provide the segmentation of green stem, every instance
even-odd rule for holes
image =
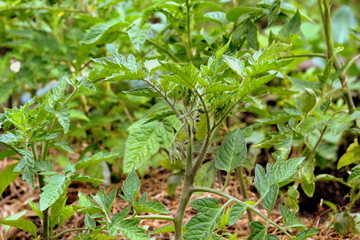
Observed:
[[[190,60],[193,58],[192,49],[191,29],[191,25],[190,6],[190,0],[185,0],[186,12],[186,21],[187,39],[187,53]]]
[[[180,63],[181,61],[180,59],[166,49],[150,39],[146,39],[146,42],[154,46],[158,49],[166,54],[175,62]]]
[[[222,188],[222,191],[224,191],[228,185],[229,181],[231,177],[231,176],[230,172],[227,172],[227,173],[224,184]]]
[[[249,197],[246,186],[245,179],[243,175],[243,166],[242,168],[241,166],[236,169],[236,176],[240,184],[240,190],[242,195],[245,201],[249,199]],[[252,211],[251,213],[251,211],[247,209],[247,214],[249,223],[253,221]]]
[[[44,209],[46,210],[42,211],[43,219],[43,239],[46,240],[50,240],[51,238],[50,234],[49,213],[49,209]],[[38,175],[40,188],[41,190],[45,185],[45,177],[42,175]]]
[[[334,48],[334,44],[332,35],[331,20],[330,3],[326,0],[318,0],[320,10],[323,22],[323,26],[324,30],[326,43],[327,47],[327,55],[328,59],[333,59],[333,64],[336,71],[338,71],[342,67],[335,53]],[[352,113],[356,108],[351,95],[351,92],[347,83],[347,77],[345,73],[344,72],[340,74],[339,78],[342,85],[342,88],[345,89],[344,96],[346,102],[348,106],[349,112]]]
[[[293,58],[311,57],[315,57],[326,58],[328,57],[324,54],[318,53],[310,53],[306,54],[298,54],[283,56],[279,57],[280,59]]]
[[[142,215],[137,215],[135,216],[127,219],[148,219],[163,220],[174,221],[174,217],[170,216],[162,215],[146,215],[140,216]]]
[[[215,194],[223,197],[238,203],[244,207],[245,207],[255,213],[262,218],[267,221],[274,226],[284,233],[287,236],[291,239],[295,239],[294,238],[289,232],[287,232],[285,228],[279,225],[275,222],[270,219],[265,215],[255,208],[253,206],[241,201],[230,195],[226,193],[215,189],[204,187],[195,187],[190,190],[193,192],[206,192]]]
[[[53,239],[57,239],[63,235],[69,232],[81,231],[85,231],[88,229],[86,228],[74,228],[72,229],[68,229],[61,232],[53,237],[51,238]]]

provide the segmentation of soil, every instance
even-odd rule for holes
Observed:
[[[360,240],[360,236],[350,234],[346,236],[340,236],[332,229],[328,227],[327,218],[329,211],[324,214],[324,208],[319,205],[322,199],[334,202],[339,205],[347,203],[338,201],[347,193],[340,185],[326,183],[324,182],[316,186],[315,198],[310,199],[301,194],[300,203],[301,209],[299,215],[306,226],[320,229],[318,234],[312,237],[313,240],[324,240],[347,239]],[[34,202],[39,202],[39,189],[37,185],[34,191],[19,177],[16,181],[12,182],[9,187],[5,190],[0,199],[0,218],[19,212],[27,210],[25,219],[32,221],[38,226],[40,226],[40,220],[30,208],[28,204],[30,200]],[[160,168],[155,170],[149,170],[141,180],[142,186],[141,193],[148,192],[150,200],[156,199],[162,203],[174,214],[177,208],[179,196],[181,189],[177,189],[175,196],[169,197],[167,193],[167,181],[172,173],[171,171]],[[76,203],[78,199],[77,196],[78,192],[89,194],[95,194],[98,190],[87,184],[76,182],[71,184],[68,190],[68,204]],[[249,235],[248,222],[246,212],[243,217],[236,225],[228,227],[228,232],[237,233],[238,239],[246,239]],[[76,213],[58,231],[69,229],[84,227],[84,217],[81,213]],[[142,225],[148,226],[148,232],[157,228],[168,225],[169,222],[161,220],[142,220]],[[30,235],[23,231],[12,228],[8,234],[7,239],[33,239]],[[239,183],[232,179],[225,191],[241,200],[243,198],[239,192]],[[117,196],[113,209],[114,214],[129,204]],[[220,203],[224,203],[224,199],[208,193],[204,193],[193,197],[192,200],[202,197],[213,197],[218,199]],[[153,239],[171,239],[172,233],[152,234]],[[275,209],[272,214],[272,219],[281,225],[281,214]],[[100,186],[108,192],[115,186],[120,192],[122,180],[121,182],[107,186]],[[276,229],[269,227],[270,233],[275,234],[281,239],[288,239]],[[188,207],[185,222],[197,212]],[[76,232],[71,232],[62,236],[61,239],[74,239]],[[0,163],[0,171],[13,162],[5,160]],[[250,200],[256,201],[258,198],[255,192],[249,191]],[[213,187],[219,189],[223,186],[218,180]],[[0,226],[0,239],[5,239],[4,234]],[[254,216],[255,220],[264,222],[259,217]],[[323,216],[320,221],[320,215]]]

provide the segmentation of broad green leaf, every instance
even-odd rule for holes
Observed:
[[[250,226],[252,234],[246,239],[248,240],[265,240],[266,234],[266,229],[264,225],[260,222],[258,221],[254,221],[250,223]]]
[[[77,174],[71,177],[71,181],[77,181],[86,182],[94,184],[98,184],[105,183],[106,181],[102,179],[99,179],[94,177],[88,176],[84,176],[80,174]]]
[[[88,78],[81,76],[77,76],[76,79],[76,81],[74,85],[77,88],[84,88],[91,91],[96,91],[96,87],[95,87],[94,83],[91,82]]]
[[[195,186],[206,187],[211,187],[215,181],[216,179],[216,169],[212,161],[210,161],[203,164],[197,173],[195,177],[195,183],[194,181]]]
[[[110,191],[108,195],[107,195],[103,189],[96,194],[93,198],[96,202],[102,209],[102,210],[108,214],[110,214],[110,212],[111,210],[117,194],[117,188],[115,187]]]
[[[46,185],[42,188],[42,192],[40,195],[40,210],[43,211],[50,207],[53,203],[54,204],[63,193],[66,189],[67,185],[67,181],[66,176],[58,174],[60,175],[55,175],[50,177],[45,180],[46,181]]]
[[[90,121],[88,117],[85,114],[85,113],[79,110],[75,109],[70,109],[68,110],[70,117],[70,119],[78,119],[83,120],[88,122]]]
[[[215,159],[215,165],[217,169],[223,170],[227,172],[230,172],[239,166],[245,161],[247,152],[245,140],[243,134],[239,128],[228,135],[224,142],[221,146],[220,151],[216,154]]]
[[[274,0],[271,5],[269,10],[268,21],[268,26],[269,26],[276,20],[279,13],[281,2],[281,0]]]
[[[348,183],[355,185],[360,183],[360,165],[358,165],[351,169],[351,173],[348,178]]]
[[[31,208],[34,212],[38,216],[40,220],[43,220],[43,215],[40,209],[40,206],[32,201],[30,199],[29,204]]]
[[[301,22],[301,18],[299,10],[297,10],[293,17],[286,23],[280,31],[279,34],[282,37],[287,38],[294,34],[298,33],[300,30]]]
[[[242,76],[244,75],[244,71],[245,65],[244,61],[241,60],[236,58],[235,56],[224,55],[223,58],[224,62],[234,71],[240,76]]]
[[[161,95],[152,88],[150,87],[140,87],[138,88],[132,89],[127,91],[123,91],[123,93],[124,93],[136,96],[140,96],[155,97],[160,97]]]
[[[287,210],[283,205],[279,204],[279,209],[281,213],[283,220],[284,223],[286,227],[291,228],[303,230],[306,228],[304,224],[301,221],[296,215],[296,212],[294,211]]]
[[[142,48],[146,40],[149,36],[150,28],[145,25],[147,24],[142,25],[141,23],[141,19],[136,19],[138,20],[133,21],[129,28],[128,27],[127,34],[128,34],[131,41],[136,50],[141,51]]]
[[[296,235],[296,240],[305,240],[315,235],[319,232],[319,229],[315,228],[311,228],[307,229],[301,232]]]
[[[17,154],[15,151],[11,150],[2,150],[0,153],[0,159],[8,158],[9,157],[13,156]]]
[[[229,225],[234,225],[241,218],[243,214],[246,210],[246,208],[238,203],[235,203],[231,208],[229,216]]]
[[[25,216],[27,211],[25,210],[20,212],[4,217],[3,220],[16,220],[21,219]],[[2,225],[3,228],[5,233],[6,233],[10,230],[11,226],[7,225]]]
[[[28,220],[22,219],[18,219],[16,220],[0,220],[0,224],[6,225],[18,228],[19,229],[23,230],[30,233],[35,237],[37,237],[37,229],[36,225],[32,222]]]
[[[132,204],[136,201],[137,196],[140,190],[140,185],[141,187],[140,181],[134,169],[129,174],[124,183],[122,187],[123,194],[121,197],[125,200]]]
[[[260,194],[261,196],[265,196],[269,190],[271,186],[271,184],[267,176],[263,167],[258,164],[257,164],[255,168],[255,173],[254,184],[257,190]]]
[[[247,25],[248,27],[248,31],[246,36],[247,44],[248,42],[248,47],[257,50],[259,48],[258,35],[258,28],[254,22],[253,21],[249,21]]]
[[[151,60],[147,60],[144,62],[144,66],[148,72],[149,74],[150,75],[154,73],[161,65],[159,61],[157,59],[153,59]]]
[[[139,227],[138,226],[138,225],[140,221],[138,220],[130,219],[126,219],[119,224],[118,229],[120,231],[128,238],[130,239],[143,240],[150,240],[149,236],[146,234],[145,230]]]
[[[305,92],[302,96],[301,100],[299,104],[300,105],[299,107],[301,110],[303,114],[307,114],[315,105],[317,100],[316,99],[316,95],[313,90],[306,88],[305,87]]]
[[[149,202],[143,203],[134,202],[134,208],[137,213],[148,212],[153,213],[157,213],[168,214],[169,212],[164,205],[159,202],[155,200]]]
[[[19,142],[23,140],[23,136],[22,136],[21,132],[17,131],[13,132],[15,133],[9,132],[0,135],[0,142],[8,144],[13,144]]]
[[[150,160],[153,154],[157,153],[159,149],[164,142],[164,125],[160,122],[154,122],[156,121],[145,124],[139,124],[132,128],[130,132],[129,136],[126,142],[124,162],[124,172],[127,173],[133,169],[137,169],[142,166],[148,161]]]
[[[4,190],[8,187],[8,185],[16,179],[20,174],[20,172],[14,172],[14,170],[17,164],[12,164],[4,169],[4,170],[0,172],[0,195],[2,194]]]
[[[84,221],[85,226],[90,229],[95,229],[96,227],[96,221],[93,219],[91,217],[88,213],[86,213]]]
[[[279,42],[273,41],[269,46],[262,49],[254,53],[253,58],[257,63],[260,63],[265,61],[274,60],[274,58],[278,57],[280,53],[285,52],[290,49],[291,45],[283,42]]]
[[[119,153],[115,152],[107,153],[99,152],[90,157],[86,154],[74,165],[75,169],[78,170],[86,168],[97,164],[103,161],[109,160],[110,159],[114,157],[119,155]]]
[[[276,161],[272,168],[272,173],[273,173],[271,178],[272,182],[277,183],[283,182],[292,176],[297,172],[300,165],[304,160],[306,158],[302,157],[296,157],[298,158],[293,158],[285,161],[279,160]]]
[[[183,236],[185,240],[207,240],[210,236],[212,232],[220,220],[221,216],[223,212],[223,208],[219,205],[216,199],[210,198],[202,198],[194,201],[190,204],[193,208],[199,211],[199,213],[190,219],[190,220],[186,225],[186,232]]]
[[[251,76],[254,76],[261,73],[264,73],[271,70],[277,70],[289,64],[294,60],[292,59],[274,59],[272,60],[268,60],[257,63],[255,63],[255,65],[250,66],[246,68],[250,73]]]
[[[129,206],[125,208],[120,212],[115,213],[111,219],[111,222],[109,224],[109,232],[111,236],[115,236],[116,235],[118,231],[118,227],[117,227],[124,219],[130,212],[131,208],[131,206]]]
[[[87,32],[81,42],[83,44],[89,45],[97,42],[103,38],[107,33],[112,32],[118,28],[124,27],[128,24],[122,23],[118,23],[120,22],[114,20],[104,24],[102,23],[95,25],[90,28],[89,32]]]
[[[245,14],[252,13],[259,14],[263,12],[264,11],[260,8],[248,7],[235,7],[237,8],[232,8],[227,14],[226,16],[229,21],[236,22],[239,18]]]
[[[335,43],[343,44],[348,41],[350,32],[350,29],[354,27],[356,24],[356,19],[353,11],[349,6],[343,5],[343,6],[339,7],[334,13],[331,20],[332,26],[332,33],[334,40]]]
[[[67,142],[58,142],[54,143],[54,146],[66,151],[66,152],[70,153],[74,153],[74,152],[70,147]]]
[[[55,115],[58,121],[63,128],[65,134],[69,131],[70,123],[70,114],[67,108],[64,105],[59,111],[55,112]]]
[[[170,63],[161,63],[161,64],[165,69],[174,73],[176,75],[169,75],[161,76],[161,78],[167,81],[176,83],[177,84],[184,86],[190,89],[194,89],[199,79],[199,76],[200,72],[196,69],[194,65],[190,64],[186,64],[185,66],[180,67],[179,65]]]
[[[163,233],[174,232],[175,230],[175,229],[174,225],[168,225],[155,229],[149,233],[152,234]]]
[[[279,191],[279,187],[278,184],[273,184],[275,185],[272,185],[262,201],[264,208],[269,212],[271,211],[274,206],[278,196]]]
[[[360,147],[358,144],[357,140],[355,140],[355,142],[350,145],[347,149],[346,153],[342,155],[342,156],[339,160],[337,167],[339,169],[343,167],[359,161],[360,159]]]

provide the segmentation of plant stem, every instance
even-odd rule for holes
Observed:
[[[193,58],[192,49],[191,29],[191,25],[190,6],[190,0],[185,0],[186,12],[186,19],[187,41],[187,53],[190,60]]]
[[[204,192],[213,193],[226,198],[240,204],[241,205],[245,207],[255,213],[262,218],[267,221],[274,226],[280,230],[287,236],[291,239],[295,239],[294,238],[289,232],[287,232],[285,228],[279,225],[275,222],[270,219],[265,215],[259,211],[259,210],[248,204],[239,200],[232,196],[226,193],[219,190],[214,189],[205,187],[195,187],[190,190],[193,192]]]
[[[331,20],[330,3],[326,0],[318,0],[320,10],[322,18],[325,37],[327,48],[327,56],[328,60],[333,59],[333,64],[336,71],[340,70],[342,66],[341,65],[334,50],[334,44],[332,34],[331,24]],[[342,85],[342,88],[345,89],[344,96],[346,102],[348,106],[349,112],[352,113],[356,108],[351,95],[351,92],[347,83],[347,77],[345,73],[344,72],[340,74],[339,78]]]
[[[243,197],[245,201],[249,199],[249,197],[246,186],[245,179],[243,175],[243,166],[242,168],[241,166],[236,169],[236,176],[240,184],[240,190]],[[253,218],[252,213],[248,208],[247,210],[247,214],[249,223],[253,221]]]
[[[146,42],[154,46],[158,49],[166,54],[175,62],[180,63],[181,61],[180,59],[166,49],[150,39],[146,39]]]
[[[49,209],[44,209],[46,210],[42,211],[43,219],[43,239],[45,240],[49,240],[51,239],[50,235],[49,226],[50,228],[49,221]],[[42,175],[38,175],[40,188],[41,189],[45,186],[45,182],[44,178],[46,178]]]
[[[279,57],[280,59],[293,58],[311,57],[315,57],[326,58],[328,57],[324,54],[318,53],[309,53],[305,54],[300,54],[288,55]]]
[[[222,188],[222,190],[223,192],[226,188],[228,184],[231,177],[231,176],[230,172],[227,172],[227,173],[224,184]]]
[[[67,229],[61,232],[53,237],[51,238],[53,239],[57,239],[63,235],[69,232],[80,231],[85,231],[88,229],[86,228],[74,228],[72,229]]]
[[[186,208],[188,204],[192,194],[191,190],[193,186],[194,181],[196,174],[202,163],[210,146],[212,137],[214,130],[206,133],[207,134],[201,150],[199,155],[196,160],[193,167],[187,165],[191,163],[188,161],[186,161],[184,182],[179,205],[177,211],[174,216],[175,236],[175,240],[182,240],[182,224]]]
[[[174,221],[174,217],[170,216],[162,215],[146,215],[140,216],[142,215],[137,215],[135,216],[127,219],[150,219],[163,220]]]

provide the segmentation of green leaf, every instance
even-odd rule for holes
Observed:
[[[70,117],[70,119],[78,119],[83,120],[88,122],[90,121],[88,117],[85,114],[85,113],[79,110],[75,109],[70,109],[68,110]]]
[[[305,157],[296,157],[298,158],[293,158],[285,161],[279,160],[276,161],[272,168],[272,179],[271,179],[274,183],[278,183],[282,182],[286,180],[292,176],[297,172],[300,165],[303,161],[304,161]]]
[[[95,25],[90,28],[89,32],[87,32],[81,42],[83,44],[89,45],[92,44],[96,43],[100,40],[105,38],[107,34],[108,34],[117,28],[119,29],[122,27],[126,26],[126,24],[122,23],[120,23],[117,21],[114,20],[104,24],[103,23]]]
[[[250,226],[252,233],[247,239],[248,240],[265,240],[266,234],[266,230],[265,226],[260,222],[258,221],[254,221],[250,223]]]
[[[115,213],[112,218],[110,223],[109,224],[109,232],[111,236],[113,236],[117,235],[118,230],[118,226],[130,212],[131,208],[131,206],[127,206],[120,212]]]
[[[35,237],[37,237],[37,229],[36,225],[32,222],[28,220],[22,219],[18,219],[16,220],[0,220],[0,224],[6,225],[18,228],[19,229],[23,230],[30,233]]]
[[[103,189],[98,192],[93,198],[102,210],[108,214],[109,214],[111,210],[117,194],[117,189],[116,187],[112,189],[108,195],[107,196],[104,189]]]
[[[167,226],[160,227],[156,229],[155,229],[149,233],[152,234],[165,233],[174,232],[175,230],[175,229],[174,225],[165,225]]]
[[[66,176],[58,174],[60,175],[55,175],[50,177],[45,180],[46,181],[46,185],[42,188],[42,192],[40,195],[40,210],[43,211],[50,207],[51,205],[55,203],[65,190],[67,186],[67,181]]]
[[[315,228],[309,228],[311,229],[307,229],[301,232],[296,235],[296,240],[305,240],[315,235],[319,232],[319,229]]]
[[[145,42],[149,36],[150,28],[145,25],[143,25],[141,24],[141,20],[140,18],[134,21],[133,21],[131,25],[127,31],[127,35],[128,34],[131,41],[136,50],[141,51],[142,48]]]
[[[229,21],[236,22],[239,18],[245,14],[249,14],[253,13],[258,14],[262,13],[264,11],[260,8],[248,7],[235,7],[237,8],[232,8],[227,14],[226,16]]]
[[[239,166],[245,161],[247,152],[245,140],[243,135],[240,129],[237,129],[229,134],[221,146],[220,151],[216,154],[215,159],[215,165],[217,169],[223,170],[227,172],[230,172]]]
[[[349,38],[350,30],[350,28],[353,28],[356,24],[356,19],[353,10],[348,6],[342,5],[344,6],[339,7],[334,13],[331,20],[332,29],[332,33],[334,40],[335,43],[343,44],[347,42]]]
[[[0,142],[8,144],[13,144],[19,142],[23,140],[23,136],[22,136],[21,132],[17,131],[15,131],[15,134],[11,132],[6,132],[8,133],[2,134],[0,136]]]
[[[223,212],[223,208],[219,205],[216,199],[210,198],[202,198],[194,201],[190,204],[193,208],[199,211],[199,213],[190,219],[190,220],[186,225],[186,232],[183,236],[185,240],[207,240],[210,236],[212,232],[220,220]]]
[[[275,184],[271,186],[268,192],[265,196],[262,201],[264,208],[269,212],[271,211],[274,206],[278,196],[279,191],[279,187],[278,184]]]
[[[231,208],[229,216],[229,225],[234,225],[241,218],[243,214],[246,210],[246,208],[238,203],[235,203]]]
[[[139,124],[132,128],[131,128],[129,136],[126,142],[125,151],[124,163],[124,167],[123,171],[126,173],[130,172],[133,169],[137,169],[142,166],[148,161],[150,160],[153,154],[157,153],[161,146],[164,141],[164,127],[162,123],[158,122],[150,122],[146,124]]]
[[[5,81],[0,84],[0,103],[5,103],[9,98],[12,94],[14,90],[17,85],[15,81]],[[1,127],[1,123],[0,125]]]
[[[248,42],[248,47],[257,50],[259,48],[258,35],[258,28],[254,22],[253,21],[249,21],[247,25],[248,27],[248,31],[246,36],[247,44]]]
[[[76,170],[84,169],[97,164],[103,161],[109,160],[110,159],[114,157],[119,155],[119,153],[118,152],[114,152],[108,153],[99,152],[90,157],[86,154],[84,155],[82,159],[75,164],[75,166],[74,166]]]
[[[339,169],[343,167],[359,161],[360,159],[360,147],[358,144],[357,140],[355,138],[355,142],[350,145],[347,149],[346,153],[342,155],[342,156],[339,160],[337,167]]]
[[[243,76],[244,74],[245,65],[244,61],[240,60],[233,56],[224,55],[223,58],[224,62],[234,71],[240,76]]]
[[[301,100],[299,104],[300,105],[299,107],[301,110],[303,114],[307,114],[308,112],[312,110],[312,109],[316,104],[316,95],[313,90],[306,88],[305,87],[305,92],[302,96]]]
[[[0,172],[0,195],[2,195],[3,191],[8,187],[10,183],[14,181],[20,174],[20,172],[14,172],[14,170],[17,164],[12,164],[4,169],[4,170]]]
[[[30,199],[29,204],[31,208],[34,212],[39,218],[41,220],[43,220],[43,215],[40,209],[40,206],[32,201]]]
[[[351,169],[351,173],[348,178],[348,183],[355,185],[359,183],[360,177],[360,165],[358,165]]]
[[[89,214],[87,213],[85,216],[84,223],[86,227],[90,229],[94,229],[96,228],[96,224],[95,220],[91,218]]]
[[[26,214],[27,211],[25,210],[20,212],[4,217],[3,220],[17,220],[23,218]],[[2,226],[5,233],[5,234],[10,230],[11,226],[7,225],[4,225]]]
[[[174,73],[176,75],[169,75],[161,76],[162,79],[181,85],[190,89],[194,89],[199,79],[199,72],[195,67],[193,64],[185,64],[187,65],[181,67],[177,64],[169,63],[161,63],[161,64],[165,69]]]
[[[70,153],[74,153],[74,152],[70,147],[67,142],[58,142],[54,143],[54,146],[66,151],[66,152]]]
[[[195,177],[195,181],[194,182],[195,186],[204,187],[211,187],[215,181],[216,179],[216,170],[212,161],[210,161],[203,164],[197,173]]]
[[[284,223],[286,227],[291,228],[297,229],[304,230],[306,227],[296,215],[296,212],[287,210],[283,205],[279,204],[279,209],[281,213],[283,220]]]
[[[70,114],[67,108],[64,105],[59,111],[55,112],[55,115],[58,121],[63,128],[65,134],[69,131],[70,123]]]
[[[150,87],[140,87],[138,88],[132,89],[127,91],[123,91],[123,93],[132,95],[137,96],[157,97],[158,97],[162,96],[161,95]]]
[[[136,212],[137,213],[148,212],[153,213],[157,213],[168,214],[169,212],[164,205],[159,202],[155,200],[149,202],[143,203],[134,202],[134,208]]]
[[[146,234],[145,230],[139,227],[138,228],[139,220],[130,219],[126,219],[119,224],[118,230],[122,232],[127,238],[137,240],[150,240],[149,236]]]
[[[276,20],[279,13],[281,2],[281,0],[274,0],[271,5],[269,10],[268,21],[268,26],[269,26]]]
[[[88,176],[84,176],[80,174],[77,174],[71,177],[71,181],[77,181],[86,182],[94,184],[98,184],[105,183],[106,181],[102,179],[99,179],[94,177]]]
[[[293,17],[286,23],[280,31],[279,34],[281,37],[286,38],[290,37],[293,34],[295,34],[299,32],[300,30],[301,22],[301,18],[299,10],[297,10]]]
[[[124,182],[123,187],[122,185],[123,196],[121,196],[122,198],[132,204],[135,202],[138,194],[139,193],[141,184],[139,179],[135,171],[136,170],[132,170]]]

